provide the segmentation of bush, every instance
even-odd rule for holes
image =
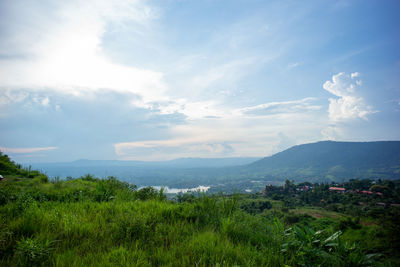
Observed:
[[[89,174],[86,175],[81,177],[82,180],[85,181],[89,181],[94,182],[98,180],[99,179],[96,179],[93,175]]]
[[[135,197],[140,200],[145,200],[156,199],[165,200],[166,198],[165,194],[163,193],[163,189],[162,189],[159,191],[158,191],[152,187],[148,186],[150,187],[145,187],[135,192]]]
[[[255,214],[263,212],[265,210],[271,209],[272,208],[272,204],[268,201],[264,201],[252,201],[246,202],[241,205],[241,209],[251,214]]]
[[[40,174],[36,176],[35,175],[34,180],[39,182],[40,183],[47,183],[49,182],[49,178],[45,175],[44,174]]]
[[[338,229],[343,231],[344,230],[348,228],[356,229],[360,229],[361,227],[360,223],[360,219],[358,217],[354,218],[347,217],[345,218],[340,220],[338,224]]]
[[[182,202],[186,202],[193,203],[194,202],[196,198],[194,194],[191,192],[189,193],[178,193],[176,196],[176,198],[177,202],[182,203]]]
[[[18,265],[23,266],[35,266],[44,265],[44,262],[48,259],[50,255],[52,250],[53,250],[52,245],[54,242],[47,241],[43,242],[37,239],[27,238],[21,237],[23,238],[19,241],[17,243],[15,255],[15,259]]]
[[[288,213],[290,214],[288,214],[283,217],[283,221],[287,224],[291,225],[299,222],[300,220],[300,215],[294,214]]]

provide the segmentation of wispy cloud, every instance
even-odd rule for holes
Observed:
[[[292,69],[297,67],[301,65],[303,63],[299,62],[292,62],[287,65],[287,69]]]
[[[260,60],[252,57],[247,57],[233,60],[227,63],[215,66],[196,76],[192,79],[189,85],[190,88],[206,88],[219,83],[219,84],[223,83],[225,87],[226,86],[234,84],[248,74],[251,67],[255,63]]]
[[[324,123],[318,112],[321,107],[315,104],[316,98],[305,98],[299,100],[275,102],[239,109],[227,109],[221,108],[217,105],[212,106],[213,113],[220,116],[191,116],[187,123],[173,126],[168,131],[170,137],[165,139],[136,141],[117,143],[114,146],[117,156],[122,159],[140,159],[144,160],[157,159],[172,159],[189,155],[193,157],[249,156],[265,156],[282,149],[283,145],[276,145],[282,143],[282,135],[291,136],[290,144],[295,144],[298,140],[313,141],[320,139],[319,131]],[[285,146],[290,143],[285,139]],[[205,114],[201,110],[198,114]]]
[[[301,112],[314,111],[323,108],[319,105],[311,104],[318,99],[311,97],[307,97],[309,98],[305,98],[298,100],[289,101],[275,102],[271,102],[254,106],[242,108],[237,110],[238,114],[258,116],[282,113],[280,114]]]
[[[192,138],[184,139],[180,139],[161,140],[118,143],[114,145],[115,152],[121,159],[137,159],[139,158],[143,160],[165,160],[183,157],[189,154],[194,157],[225,156],[230,155],[234,149],[228,142],[215,142],[206,140],[202,138]]]
[[[333,124],[331,124],[321,130],[321,132],[323,139],[328,140],[336,140],[340,139],[343,135],[343,131],[342,128],[337,125]]]
[[[44,151],[49,151],[58,149],[58,147],[43,147],[25,148],[14,148],[0,147],[0,151],[5,152],[3,153],[20,154],[34,153]]]

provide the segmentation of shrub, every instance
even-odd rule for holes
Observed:
[[[287,224],[291,225],[299,222],[300,220],[300,215],[294,214],[289,213],[284,216],[283,221]]]
[[[34,266],[43,265],[46,260],[48,260],[52,250],[53,250],[52,245],[54,243],[47,240],[44,242],[38,240],[38,239],[27,238],[21,237],[23,238],[19,241],[17,243],[15,255],[15,259],[18,265],[23,266]]]
[[[49,178],[45,175],[44,174],[41,174],[37,175],[34,179],[34,180],[39,182],[40,183],[47,183],[49,182]]]
[[[196,198],[194,194],[191,192],[189,193],[178,193],[176,196],[176,198],[177,202],[182,203],[182,202],[186,202],[193,203],[194,202]]]
[[[140,200],[158,199],[162,200],[166,199],[166,197],[163,193],[163,189],[162,189],[159,191],[158,191],[152,187],[148,186],[150,187],[145,187],[135,192],[135,197]]]
[[[267,210],[272,208],[272,204],[268,201],[251,201],[246,203],[246,202],[241,205],[241,209],[251,214],[255,214],[260,213],[267,209]]]
[[[97,179],[93,176],[94,175],[88,174],[86,175],[81,177],[82,180],[85,181],[89,181],[93,182],[99,180]]]
[[[348,228],[356,229],[360,229],[361,227],[360,223],[360,219],[358,217],[354,218],[347,217],[345,218],[340,220],[338,224],[338,229],[342,230],[342,231]]]

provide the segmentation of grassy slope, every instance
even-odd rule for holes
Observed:
[[[268,228],[260,219],[235,209],[233,200],[219,200],[215,198],[204,197],[194,203],[176,204],[157,197],[144,201],[136,199],[135,194],[123,196],[121,191],[113,201],[92,201],[90,193],[98,190],[94,186],[88,190],[89,185],[98,182],[77,180],[67,182],[35,184],[28,180],[13,180],[1,183],[2,191],[13,191],[18,194],[15,202],[8,202],[0,208],[2,232],[1,243],[1,265],[29,265],[36,262],[35,258],[30,258],[28,254],[33,252],[37,254],[38,263],[43,261],[47,264],[62,266],[75,266],[122,265],[143,266],[172,265],[177,266],[218,264],[223,265],[281,265],[285,260],[283,255],[279,255],[281,235]],[[69,195],[75,190],[86,192],[86,200],[73,200]],[[57,201],[48,201],[52,194]],[[42,251],[35,251],[35,247],[43,247]],[[65,200],[59,200],[62,194],[66,196]]]
[[[325,266],[367,266],[369,261],[364,252],[358,247],[352,247],[342,242],[340,238],[329,239],[335,232],[332,221],[319,223],[319,219],[311,223],[319,229],[324,226],[324,233],[317,233],[306,227],[302,228],[294,227],[290,230],[285,230],[290,223],[286,225],[275,217],[281,217],[282,212],[274,208],[257,215],[248,214],[239,208],[240,203],[252,202],[246,196],[230,197],[212,197],[202,196],[180,203],[166,200],[163,194],[150,189],[134,190],[136,188],[115,179],[99,180],[89,176],[79,179],[49,183],[39,172],[30,178],[20,178],[24,171],[17,168],[19,173],[6,175],[6,180],[0,182],[0,266],[7,266],[136,266],[268,266],[295,266],[305,264],[321,264]]]

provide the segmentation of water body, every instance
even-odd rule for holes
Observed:
[[[210,188],[210,186],[204,186],[200,185],[200,186],[192,188],[170,188],[166,186],[151,186],[154,188],[158,190],[159,190],[162,188],[164,188],[164,192],[167,193],[174,194],[192,192],[199,192],[197,191],[203,192],[207,192]],[[144,187],[140,187],[139,189],[143,188]]]

